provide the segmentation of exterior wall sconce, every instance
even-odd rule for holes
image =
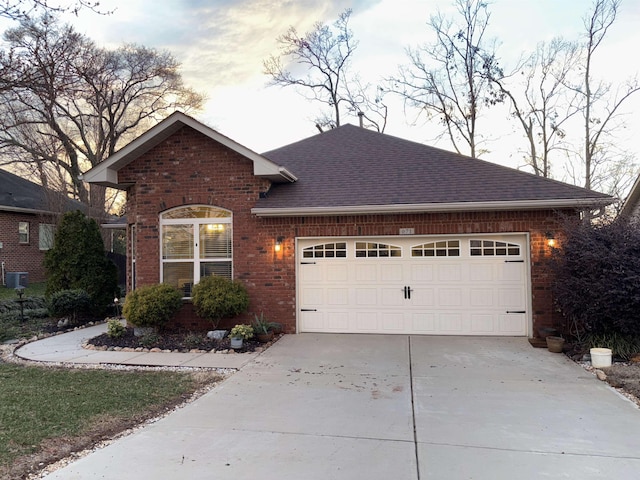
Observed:
[[[282,244],[284,240],[284,237],[282,236],[278,236],[275,242],[274,249],[277,253],[281,251],[282,249]]]
[[[554,237],[553,233],[549,232],[548,231],[545,235],[547,241],[547,245],[552,248],[555,248],[556,244],[556,240]]]

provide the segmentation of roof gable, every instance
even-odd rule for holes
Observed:
[[[179,112],[175,112],[147,131],[136,139],[102,162],[85,173],[82,178],[88,182],[116,188],[122,188],[127,187],[118,181],[118,171],[184,127],[190,127],[219,143],[242,155],[253,162],[255,175],[269,179],[273,182],[293,182],[297,179],[285,168],[273,162],[232,140],[189,116]]]
[[[253,212],[259,215],[408,212],[426,211],[515,209],[536,208],[597,207],[612,203],[613,197],[506,167],[354,126],[344,125],[337,128],[263,154],[267,158],[284,166],[296,173],[298,180],[294,185],[273,186],[266,198],[262,198]]]

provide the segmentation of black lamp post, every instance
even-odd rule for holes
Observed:
[[[24,310],[23,305],[26,300],[27,299],[23,298],[25,287],[21,285],[18,285],[15,289],[16,293],[18,297],[17,301],[19,302],[20,306],[20,319],[23,323],[25,319],[24,314]]]

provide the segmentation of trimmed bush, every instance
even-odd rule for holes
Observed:
[[[62,218],[56,230],[53,248],[46,252],[44,264],[47,271],[47,279],[46,296],[49,297],[59,290],[84,289],[90,296],[93,303],[92,311],[97,315],[103,314],[112,302],[118,291],[116,266],[105,255],[103,242],[97,222],[78,211],[65,213]]]
[[[61,290],[56,292],[49,298],[48,305],[51,316],[59,318],[64,317],[69,317],[74,321],[80,316],[90,312],[92,305],[92,300],[88,293],[82,289],[75,289],[71,290]]]
[[[127,294],[123,310],[123,314],[127,321],[133,325],[139,327],[151,327],[160,328],[167,324],[177,313],[182,306],[182,293],[172,286],[165,284],[156,284],[140,287]]]
[[[116,339],[122,337],[126,332],[126,327],[117,319],[112,319],[107,322],[107,335],[111,338]]]
[[[218,276],[209,276],[201,279],[199,283],[193,287],[192,294],[192,298],[194,309],[197,315],[212,322],[214,328],[216,329],[221,319],[234,317],[246,311],[249,305],[249,298],[245,285],[239,281],[234,281]]]

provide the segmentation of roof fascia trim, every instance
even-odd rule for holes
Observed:
[[[528,210],[535,209],[570,208],[578,208],[582,209],[602,207],[611,203],[616,199],[596,198],[590,199],[566,199],[513,201],[507,202],[468,202],[417,204],[381,205],[342,206],[330,207],[301,207],[279,208],[267,208],[255,207],[250,211],[257,216],[264,217],[347,215],[378,214],[407,213],[430,213],[462,211]]]

